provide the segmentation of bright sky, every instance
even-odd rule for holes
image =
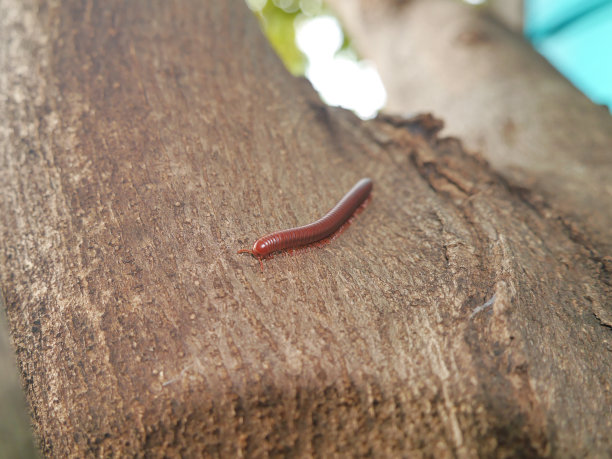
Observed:
[[[352,110],[360,117],[365,119],[373,118],[386,102],[386,92],[379,76],[373,65],[367,61],[359,61],[354,53],[346,51],[337,52],[342,47],[343,35],[337,19],[331,16],[318,16],[313,18],[303,18],[296,22],[296,39],[298,47],[306,54],[309,63],[306,72],[306,76],[311,82],[324,101],[330,105],[336,105]]]

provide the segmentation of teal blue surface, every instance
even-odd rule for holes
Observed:
[[[563,73],[575,85],[595,102],[612,108],[612,0],[525,0],[525,32],[538,51]]]

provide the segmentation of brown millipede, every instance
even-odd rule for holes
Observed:
[[[320,240],[329,236],[341,227],[370,194],[373,186],[371,179],[363,178],[326,214],[318,220],[307,225],[275,232],[262,237],[255,242],[252,250],[242,249],[236,253],[249,253],[259,259],[263,271],[263,265],[262,260],[274,252],[282,250],[306,245]]]

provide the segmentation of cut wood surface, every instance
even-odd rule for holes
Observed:
[[[319,456],[603,456],[612,454],[612,313],[609,302],[612,260],[580,242],[556,212],[544,212],[479,156],[466,152],[458,140],[441,135],[442,122],[426,114],[407,119],[387,115],[365,123],[346,111],[325,107],[305,80],[291,78],[269,46],[244,2],[63,2],[55,4],[2,0],[0,75],[0,110],[6,118],[0,137],[0,277],[12,339],[42,452],[55,457],[99,455],[206,456],[314,455]],[[236,252],[267,232],[313,221],[330,208],[359,178],[374,179],[372,201],[332,243],[265,261],[263,274],[256,259]]]

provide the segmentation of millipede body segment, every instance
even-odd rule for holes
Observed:
[[[238,251],[238,253],[249,253],[258,258],[263,271],[262,259],[277,251],[306,245],[324,239],[339,229],[368,197],[373,187],[371,179],[364,178],[357,182],[352,188],[330,211],[317,221],[306,225],[275,232],[262,237],[255,242],[252,250],[244,249]]]

